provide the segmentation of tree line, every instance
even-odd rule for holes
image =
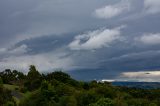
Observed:
[[[61,71],[54,71],[50,73],[44,74],[39,72],[34,65],[31,65],[27,74],[26,75],[23,73],[16,70],[11,71],[13,70],[7,69],[1,73],[0,71],[0,106],[160,106],[160,89],[156,89],[148,90],[135,88],[119,87],[112,86],[112,84],[108,82],[101,83],[101,82],[94,81],[86,82],[82,81],[78,81],[74,79],[69,75],[68,74]],[[15,90],[18,92],[24,96],[18,100],[20,101],[17,103],[12,94],[12,91],[5,88],[5,84],[18,86],[19,87]]]

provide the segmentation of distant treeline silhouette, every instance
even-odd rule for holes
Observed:
[[[29,68],[28,74],[26,75],[23,73],[16,70],[7,69],[2,72],[0,72],[0,106],[160,106],[160,89],[152,89],[148,90],[135,88],[119,87],[112,86],[112,84],[108,82],[98,82],[93,80],[93,81],[88,82],[78,81],[74,79],[69,75],[68,74],[61,71],[54,71],[46,74],[40,73],[39,72],[33,64]]]

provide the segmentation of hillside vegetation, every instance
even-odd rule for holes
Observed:
[[[81,81],[77,81],[72,78],[67,74],[63,72],[59,71],[55,71],[47,74],[43,74],[39,73],[35,66],[31,65],[28,74],[26,75],[21,72],[14,70],[6,69],[5,71],[1,72],[0,73],[0,106],[160,106],[160,89],[153,89],[148,90],[135,88],[119,87],[112,86],[111,83],[107,82],[102,83],[100,82],[95,81],[85,82]]]

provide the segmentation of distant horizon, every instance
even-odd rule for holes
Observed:
[[[97,73],[97,70],[91,70],[93,69],[87,70],[69,70],[67,71],[60,68],[59,69],[57,68],[58,69],[54,69],[51,71],[42,71],[41,69],[41,71],[37,69],[41,74],[46,74],[57,71],[61,71],[66,73],[70,75],[73,78],[77,80],[88,81],[97,80],[95,81],[102,82],[106,82],[104,81],[111,82],[160,82],[160,78],[158,81],[158,77],[157,79],[158,75],[159,77],[160,71],[156,70],[150,71],[149,70],[145,71],[131,71],[127,72],[127,71],[120,74],[122,75],[118,76],[114,76],[114,78],[105,77],[106,74],[107,76],[107,73],[103,74],[103,77]],[[29,70],[29,69],[25,71],[14,69],[10,69],[11,71],[16,70],[20,72],[22,72],[26,75],[28,74]],[[144,79],[146,78],[150,78],[148,77],[153,77],[152,79],[151,79],[149,80]],[[90,74],[91,71],[92,72],[95,71],[94,74]],[[7,69],[3,70],[4,71],[10,68],[5,68]],[[1,73],[2,71],[2,70],[0,71]],[[153,80],[153,79],[154,78],[156,79]],[[87,72],[88,70],[89,72]],[[155,77],[156,75],[157,77]]]

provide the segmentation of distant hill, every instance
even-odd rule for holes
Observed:
[[[149,89],[155,89],[160,88],[160,82],[134,82],[120,81],[115,81],[111,83],[113,84],[111,85],[116,86],[123,86],[127,87],[136,88]]]

